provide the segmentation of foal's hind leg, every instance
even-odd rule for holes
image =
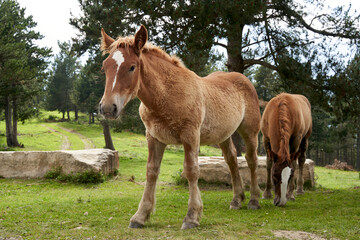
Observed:
[[[246,146],[246,155],[245,157],[247,161],[249,169],[250,169],[251,178],[250,193],[251,193],[250,200],[248,204],[248,208],[251,209],[259,209],[260,207],[259,200],[261,191],[258,185],[257,175],[256,171],[258,162],[257,161],[257,152],[258,138],[257,138],[259,127],[256,132],[253,129],[249,128],[245,125],[242,125],[239,129],[242,136],[245,142]]]
[[[153,211],[155,207],[155,193],[156,183],[160,170],[160,166],[163,155],[166,145],[160,142],[148,134],[147,133],[148,149],[148,158],[146,176],[147,179],[145,189],[141,200],[139,204],[138,209],[134,216],[131,218],[129,228],[140,228],[144,226],[145,221],[149,219],[151,211]]]
[[[301,143],[300,148],[300,155],[298,160],[299,168],[297,183],[297,189],[296,193],[299,194],[304,194],[303,185],[304,184],[303,177],[303,168],[306,158],[306,152],[308,145],[308,139],[306,138],[304,138]]]
[[[226,161],[228,165],[230,170],[232,183],[233,193],[233,199],[230,204],[230,209],[240,209],[241,207],[241,203],[245,198],[241,177],[239,173],[238,166],[236,150],[231,138],[231,137],[225,141],[224,142],[219,144],[219,145],[222,150],[225,160]]]

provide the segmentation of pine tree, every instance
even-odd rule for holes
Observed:
[[[63,113],[63,119],[65,119],[65,113],[67,113],[68,120],[70,120],[69,111],[74,108],[73,103],[71,100],[71,95],[73,92],[73,87],[77,77],[77,70],[79,66],[76,55],[75,57],[71,52],[71,47],[70,43],[63,42],[65,43],[59,43],[60,53],[56,57],[53,65],[52,74],[49,80],[47,92],[48,92],[46,101],[46,105],[48,110],[57,110]]]
[[[30,16],[25,18],[25,9],[21,8],[17,2],[12,0],[5,0],[0,2],[0,102],[0,106],[4,108],[6,125],[6,130],[7,146],[14,147],[23,146],[18,142],[17,135],[17,126],[18,120],[24,121],[36,113],[37,100],[36,97],[40,95],[44,86],[44,82],[46,75],[45,70],[48,64],[47,59],[50,54],[50,50],[46,48],[40,48],[34,44],[34,40],[38,40],[43,37],[32,29],[37,25]]]

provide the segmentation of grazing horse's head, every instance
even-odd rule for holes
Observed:
[[[129,101],[136,96],[139,88],[139,79],[140,53],[146,42],[148,37],[146,28],[142,25],[137,33],[136,33],[134,38],[124,38],[123,41],[115,40],[107,35],[102,28],[102,41],[101,48],[104,53],[109,53],[109,55],[103,62],[103,67],[106,77],[106,81],[104,94],[99,104],[99,111],[106,119],[114,119],[118,117],[121,111]]]
[[[285,157],[279,155],[275,153],[270,150],[270,154],[272,159],[274,163],[272,169],[272,180],[274,185],[275,195],[274,201],[274,205],[279,206],[284,206],[287,201],[287,196],[286,196],[288,188],[289,183],[294,176],[294,170],[292,162],[295,161],[300,153],[300,150],[296,153],[292,154],[286,154]]]

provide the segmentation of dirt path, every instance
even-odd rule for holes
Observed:
[[[326,240],[326,238],[324,238],[318,235],[311,233],[300,231],[293,231],[280,230],[276,231],[272,231],[274,234],[276,238],[283,238],[291,240],[310,240],[308,239],[315,240]],[[338,240],[334,238],[333,240]]]
[[[92,140],[81,134],[71,129],[63,128],[65,127],[57,126],[63,130],[73,134],[76,134],[81,139],[84,144],[84,149],[89,149],[96,148],[96,147]]]
[[[69,150],[71,146],[71,144],[67,136],[56,130],[50,127],[43,124],[42,125],[42,126],[47,128],[48,129],[52,132],[56,132],[58,134],[62,136],[62,141],[61,150]]]

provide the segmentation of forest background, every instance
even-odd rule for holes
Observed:
[[[331,163],[336,158],[360,169],[360,53],[359,48],[360,40],[359,13],[351,6],[340,6],[329,9],[326,1],[309,0],[301,2],[297,1],[258,0],[236,1],[221,0],[203,1],[161,1],[78,0],[83,14],[69,18],[69,23],[81,33],[70,42],[59,42],[60,52],[53,57],[51,49],[37,46],[36,41],[42,38],[42,34],[34,30],[36,23],[32,17],[25,14],[26,10],[15,0],[0,0],[0,121],[5,121],[6,129],[0,129],[0,134],[6,135],[7,147],[22,147],[17,138],[17,124],[37,115],[41,109],[57,110],[63,113],[63,120],[76,120],[79,110],[89,115],[89,124],[100,123],[106,128],[110,125],[116,131],[126,130],[143,133],[145,130],[138,114],[139,99],[131,101],[126,108],[120,121],[106,122],[97,117],[97,105],[103,93],[105,77],[101,70],[101,64],[106,56],[102,56],[99,47],[100,28],[104,28],[111,37],[132,35],[142,23],[148,28],[150,41],[164,49],[168,53],[178,55],[188,68],[200,75],[204,76],[214,71],[235,71],[243,73],[254,83],[260,100],[268,101],[281,92],[297,93],[305,95],[312,103],[313,129],[308,154],[319,166]],[[244,151],[241,140],[238,136],[234,136],[239,153]],[[75,112],[75,119],[70,119],[70,110]],[[88,58],[85,62],[80,60],[85,53]],[[259,153],[264,150],[260,144]]]

